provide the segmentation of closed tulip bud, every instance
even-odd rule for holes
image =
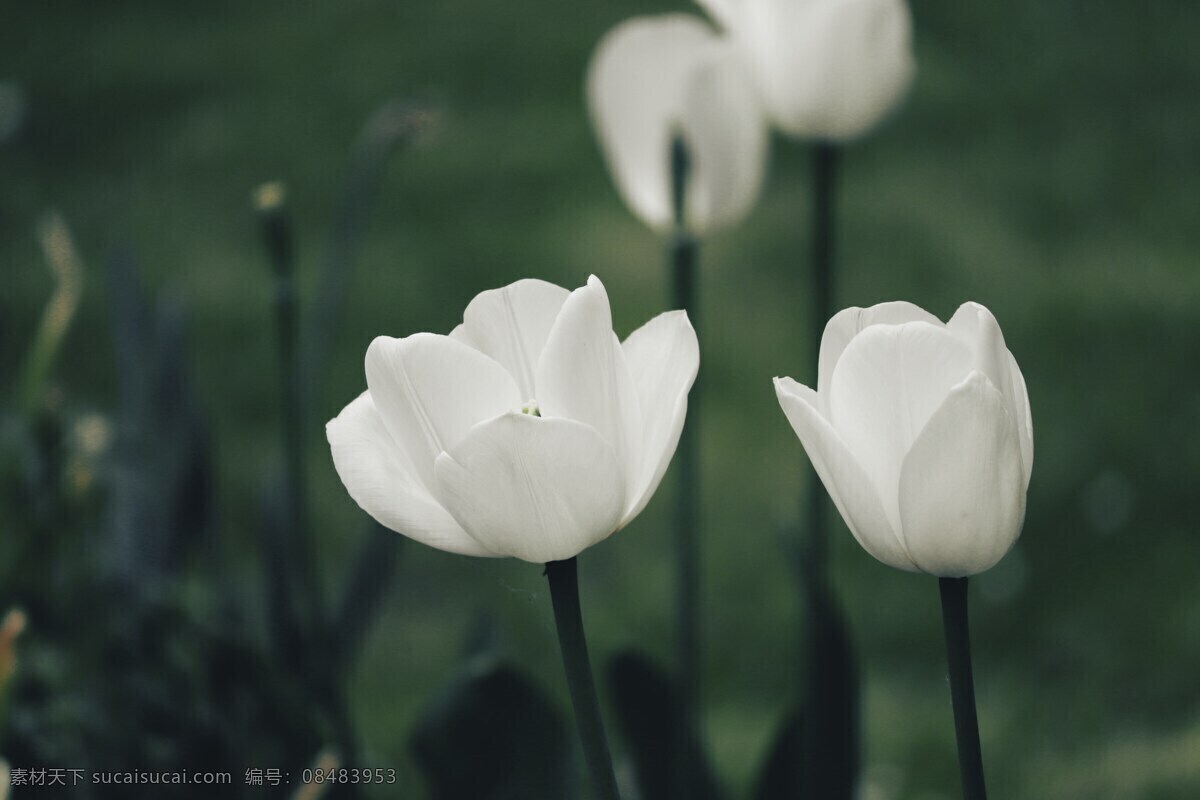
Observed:
[[[997,563],[1015,543],[1022,527],[1033,456],[1032,424],[1025,382],[993,315],[981,305],[967,302],[946,325],[911,303],[887,303],[866,309],[849,308],[830,319],[821,342],[817,391],[786,378],[775,378],[776,396],[816,470],[853,535],[870,554],[890,566],[945,577],[962,577],[982,572]]]
[[[748,71],[733,45],[699,18],[681,14],[634,18],[617,26],[600,41],[589,65],[585,88],[591,119],[608,166],[621,197],[636,215],[654,229],[667,230],[675,221],[672,174],[672,144],[676,137],[682,140],[688,156],[683,226],[698,234],[740,220],[756,201],[762,184],[768,141],[766,123]]]
[[[904,99],[916,68],[911,48],[911,18],[904,0],[700,0],[703,5],[726,26],[747,56],[773,123],[788,135],[837,141],[855,138],[875,126]]]
[[[568,559],[620,529],[643,509],[660,482],[678,442],[699,360],[697,338],[684,312],[661,313],[621,342],[613,334],[608,295],[594,276],[575,292],[539,280],[525,280],[478,295],[467,307],[463,322],[447,336],[420,333],[401,339],[379,337],[369,346],[365,363],[367,390],[326,425],[335,468],[353,499],[381,524],[427,545],[450,552],[476,556],[512,556],[535,564]]]

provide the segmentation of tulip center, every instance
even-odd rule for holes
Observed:
[[[536,417],[541,417],[540,409],[536,400],[537,399],[530,399],[521,406],[521,413],[530,415]]]

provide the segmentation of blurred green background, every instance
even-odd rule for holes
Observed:
[[[886,125],[846,150],[840,199],[838,306],[907,298],[945,319],[968,298],[992,308],[1027,379],[1037,448],[1024,533],[1014,552],[972,584],[975,667],[986,769],[995,797],[1167,800],[1200,797],[1200,552],[1194,486],[1200,471],[1200,225],[1199,4],[1189,3],[917,3],[912,6],[919,73],[909,101]],[[450,331],[475,293],[528,276],[577,287],[593,272],[605,280],[621,336],[666,307],[664,244],[619,204],[588,126],[580,88],[591,49],[606,29],[633,14],[693,8],[684,4],[340,1],[72,2],[11,5],[0,33],[0,78],[23,95],[23,111],[0,146],[0,376],[12,387],[53,286],[34,233],[40,217],[56,208],[70,225],[87,268],[84,300],[51,378],[76,406],[111,409],[115,392],[103,264],[116,247],[135,252],[149,286],[186,302],[192,372],[215,445],[215,530],[248,564],[235,580],[256,581],[262,481],[282,461],[271,285],[249,200],[264,180],[286,182],[297,232],[303,299],[309,304],[354,137],[375,108],[393,96],[418,98],[438,109],[435,124],[388,163],[325,372],[310,387],[319,418],[328,419],[365,387],[361,359],[373,336]],[[776,138],[766,191],[746,224],[704,242],[701,273],[704,720],[712,756],[736,796],[748,785],[783,714],[801,688],[802,603],[779,531],[798,521],[809,468],[774,399],[771,376],[811,377],[818,343],[808,339],[808,148]],[[406,740],[417,715],[452,672],[481,614],[495,619],[512,655],[567,707],[547,591],[538,566],[452,556],[396,540],[401,566],[349,686],[367,766],[396,766],[408,797],[422,797]],[[863,800],[932,800],[957,796],[957,773],[935,581],[880,566],[838,524],[832,556],[834,586],[845,607],[865,678]],[[632,645],[672,662],[671,476],[636,523],[581,558],[582,601],[595,660]],[[339,581],[361,538],[365,517],[340,486],[318,425],[309,434],[309,498],[320,564],[328,581]],[[29,533],[3,522],[4,538]]]

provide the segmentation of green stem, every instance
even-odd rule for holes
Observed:
[[[834,313],[835,271],[834,259],[836,188],[839,149],[830,142],[819,142],[813,148],[812,282],[812,326],[809,340],[820,344],[827,322]],[[822,484],[814,469],[810,474],[809,531],[809,550],[813,578],[823,584],[825,580],[826,555],[829,524],[829,507]],[[814,375],[813,386],[818,385]]]
[[[273,305],[277,330],[277,342],[280,371],[280,398],[282,433],[285,455],[285,509],[286,529],[294,542],[288,550],[293,568],[290,578],[293,582],[291,602],[295,605],[299,626],[311,634],[317,632],[323,625],[312,538],[303,508],[303,484],[305,475],[303,386],[297,349],[298,323],[295,258],[292,233],[283,188],[280,184],[265,184],[255,195],[264,242],[274,273]]]
[[[585,638],[579,599],[576,557],[567,560],[547,563],[545,569],[549,584],[556,625],[567,682],[586,763],[592,779],[594,800],[620,800],[598,701]]]
[[[676,613],[678,630],[679,672],[685,726],[691,730],[699,693],[699,582],[700,560],[699,527],[699,422],[700,393],[695,385],[690,393],[687,421],[682,430],[675,459],[678,478],[676,517],[676,547],[678,574]],[[690,156],[682,136],[678,134],[672,139],[671,158],[672,194],[676,229],[668,247],[668,268],[671,274],[673,308],[684,310],[694,328],[698,328],[698,242],[686,229],[685,220],[686,187],[690,164]]]
[[[693,709],[698,693],[699,632],[699,458],[698,423],[700,394],[694,387],[689,396],[687,419],[680,436],[676,456],[678,483],[676,514],[676,550],[678,565],[677,603],[680,677],[685,708]],[[696,277],[697,245],[693,237],[680,233],[672,239],[669,256],[673,278],[674,307],[684,309],[693,325],[697,326],[696,301]]]
[[[986,795],[971,662],[967,605],[967,578],[943,578],[939,580],[957,746],[964,800],[986,800]]]

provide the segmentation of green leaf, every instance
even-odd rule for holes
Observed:
[[[804,718],[805,797],[827,800],[850,800],[854,797],[860,768],[860,692],[857,663],[843,614],[829,594],[812,598],[808,682]]]
[[[410,738],[412,752],[429,785],[431,800],[569,800],[578,796],[572,734],[565,718],[535,684],[514,668],[488,656],[470,660],[460,675],[425,709]]]
[[[803,716],[801,711],[795,709],[785,720],[777,733],[760,775],[753,797],[757,800],[780,800],[806,797],[803,793]]]
[[[641,797],[647,800],[719,800],[722,794],[696,730],[680,698],[680,693],[668,675],[642,654],[628,650],[610,661],[608,676],[617,716],[617,724],[633,761]]]
[[[860,768],[859,689],[856,662],[843,616],[827,592],[815,589],[809,593],[808,663],[804,708],[791,713],[782,725],[764,765],[754,796],[758,800],[850,800],[854,797]]]

